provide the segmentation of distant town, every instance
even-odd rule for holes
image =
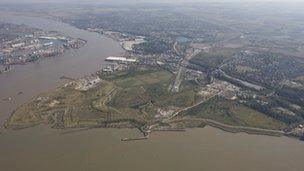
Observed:
[[[101,34],[116,40],[125,51],[122,55],[107,56],[108,65],[102,67],[91,76],[79,79],[67,78],[70,82],[58,90],[30,102],[16,111],[7,123],[8,128],[23,128],[39,123],[48,123],[55,128],[91,127],[135,127],[141,130],[146,136],[155,130],[164,129],[181,129],[189,127],[201,127],[209,125],[233,132],[246,132],[280,136],[284,135],[304,139],[304,66],[303,53],[304,45],[301,22],[293,16],[285,18],[275,16],[275,21],[271,18],[263,18],[262,23],[259,15],[261,11],[251,13],[253,19],[242,18],[242,14],[234,15],[235,8],[225,6],[227,16],[220,13],[212,13],[218,9],[210,4],[207,6],[176,6],[172,9],[164,5],[157,8],[148,5],[134,10],[134,6],[115,7],[90,6],[81,10],[65,10],[65,14],[55,13],[51,10],[46,9],[45,14],[63,22],[84,30]],[[62,53],[61,49],[77,46],[81,40],[68,38],[64,42],[58,33],[32,34],[40,43],[42,50],[40,56],[48,56],[50,52]],[[12,42],[5,49],[21,49],[25,47],[24,41],[17,41]],[[21,122],[23,117],[32,118],[31,122]],[[55,37],[62,46],[56,46],[56,41],[49,37]],[[278,25],[285,25],[284,29],[278,29]],[[66,99],[76,99],[77,104]],[[23,39],[31,39],[30,36],[23,36]],[[6,67],[8,56],[3,63]],[[43,107],[37,109],[36,103]],[[30,55],[24,59],[32,59]],[[286,22],[293,23],[286,26]],[[230,20],[225,19],[230,16]]]
[[[135,171],[139,170],[152,171],[298,171],[303,170],[304,140],[304,3],[298,0],[103,0],[0,0],[0,171]]]
[[[36,61],[42,58],[51,57],[57,56],[64,53],[69,49],[77,49],[83,46],[86,42],[85,40],[74,38],[69,37],[64,35],[57,32],[45,32],[45,31],[23,25],[10,24],[6,23],[0,23],[0,73],[7,72],[11,70],[14,65],[23,65],[27,63]]]

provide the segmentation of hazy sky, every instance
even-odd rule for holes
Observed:
[[[178,3],[184,2],[182,3],[189,2],[214,2],[218,1],[223,2],[237,2],[235,1],[244,2],[256,2],[254,1],[263,2],[267,1],[276,2],[304,2],[304,0],[0,0],[0,2],[4,3],[12,3],[10,2],[19,3],[38,2],[48,2],[46,3],[54,2],[58,3],[59,2],[74,2],[80,3],[78,2],[85,3],[91,2],[112,3],[122,3],[120,2],[126,3],[130,2],[134,3],[138,2],[140,3],[144,2],[155,3]]]

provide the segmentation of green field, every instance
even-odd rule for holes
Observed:
[[[138,72],[138,74],[131,74],[131,76],[127,75],[121,79],[114,79],[113,81],[115,85],[121,88],[113,99],[110,103],[112,107],[120,111],[124,111],[123,113],[137,114],[143,118],[147,120],[153,120],[158,108],[166,109],[172,107],[180,108],[192,105],[195,102],[196,94],[193,90],[186,90],[176,94],[171,94],[168,89],[173,80],[174,75],[167,71],[161,70],[153,71],[147,72]]]
[[[155,117],[159,108],[165,109],[170,108],[182,108],[193,104],[196,98],[196,93],[192,90],[186,90],[176,94],[170,94],[168,90],[171,83],[174,78],[173,74],[167,71],[159,69],[148,70],[145,68],[138,68],[135,70],[131,70],[127,72],[118,72],[112,75],[105,77],[101,84],[94,88],[87,91],[80,91],[76,90],[72,87],[61,87],[43,94],[18,108],[6,123],[6,126],[12,128],[20,128],[32,126],[40,123],[53,124],[58,118],[57,113],[64,113],[64,117],[58,120],[66,127],[64,128],[84,126],[97,126],[106,122],[126,121],[131,120],[136,122],[143,123],[156,120]]]
[[[98,86],[87,91],[81,91],[77,90],[72,87],[61,87],[43,94],[18,108],[9,119],[6,123],[6,127],[15,129],[28,127],[43,123],[48,124],[56,128],[92,127],[101,126],[107,126],[107,124],[118,124],[123,123],[129,126],[144,125],[147,123],[155,123],[161,120],[155,116],[159,114],[159,110],[166,111],[174,111],[194,105],[200,101],[200,97],[197,92],[197,85],[183,81],[180,93],[170,93],[169,88],[176,77],[171,73],[161,69],[150,69],[138,67],[131,70],[125,71],[103,76],[103,81]],[[283,123],[236,102],[227,100],[218,96],[206,102],[181,113],[181,118],[184,116],[195,118],[211,119],[229,125],[254,127],[280,130],[286,126]]]
[[[113,88],[113,84],[108,82],[104,82],[97,87],[91,90],[85,92],[76,90],[72,88],[62,87],[56,89],[52,91],[42,94],[37,98],[32,99],[31,101],[19,107],[9,119],[6,124],[6,126],[11,127],[27,127],[39,123],[48,123],[51,115],[56,112],[60,111],[64,111],[64,123],[66,127],[72,127],[77,125],[96,124],[105,117],[107,111],[105,110],[107,109],[104,104],[106,100],[106,95],[109,90]],[[58,103],[54,105],[51,104],[55,101]]]
[[[237,50],[230,48],[223,48],[217,49],[219,48],[214,48],[207,52],[203,52],[199,54],[192,59],[190,61],[195,64],[208,68],[215,68],[222,64],[224,61],[232,57],[237,51]]]
[[[228,125],[238,126],[259,127],[257,128],[274,129],[280,130],[286,127],[284,123],[269,117],[264,114],[254,110],[236,102],[227,100],[220,97],[216,97],[200,105],[190,109],[183,113],[183,115],[188,115],[197,118],[211,119]]]

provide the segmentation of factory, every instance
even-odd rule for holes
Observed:
[[[106,61],[110,61],[125,62],[135,62],[138,60],[124,57],[117,57],[109,56],[111,57],[108,57],[107,56]]]

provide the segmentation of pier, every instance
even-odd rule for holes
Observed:
[[[150,137],[146,136],[145,137],[131,138],[124,138],[120,140],[124,142],[132,141],[145,140],[149,138]]]

